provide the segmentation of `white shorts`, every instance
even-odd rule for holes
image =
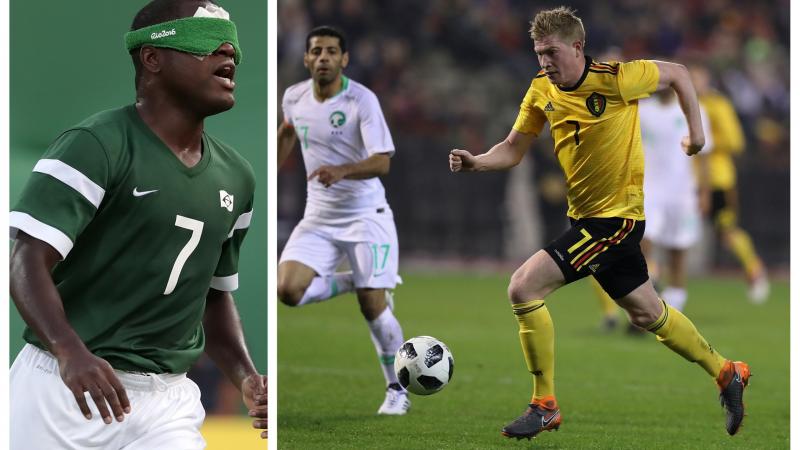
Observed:
[[[645,203],[645,212],[646,224],[644,234],[644,238],[659,246],[674,249],[687,249],[696,243],[700,237],[702,224],[700,212],[695,201],[688,202],[654,203]]]
[[[113,419],[111,424],[104,423],[91,396],[86,392],[86,399],[92,413],[91,421],[84,417],[74,397],[60,377],[57,360],[49,353],[27,343],[15,360],[10,370],[10,449],[16,450],[83,449],[168,450],[205,448],[206,443],[199,431],[206,413],[200,401],[200,391],[196,384],[183,374],[138,374],[116,371],[131,403],[131,411],[121,423]]]
[[[320,276],[326,276],[334,273],[346,256],[354,276],[354,287],[359,288],[382,288],[393,289],[398,281],[398,266],[399,252],[397,235],[392,212],[388,207],[383,207],[381,212],[371,212],[340,223],[323,222],[312,218],[304,217],[293,231],[281,255],[280,262],[289,261],[297,261],[311,268]]]

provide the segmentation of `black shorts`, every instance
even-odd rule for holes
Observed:
[[[726,191],[716,189],[711,191],[711,200],[710,215],[712,219],[716,219],[716,218],[721,212],[729,207],[727,199],[727,195]]]
[[[570,219],[572,227],[546,247],[545,251],[555,260],[564,275],[567,284],[592,274],[605,291],[614,299],[618,299],[630,293],[649,279],[646,262],[639,245],[645,229],[645,222],[620,218],[586,218],[576,220]]]
[[[729,191],[716,189],[711,191],[711,198],[710,217],[715,226],[722,228],[727,228],[735,225],[737,221],[737,214],[735,206],[729,199]]]

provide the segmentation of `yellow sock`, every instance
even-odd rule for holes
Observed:
[[[591,284],[595,292],[600,304],[603,314],[607,317],[616,315],[618,307],[614,301],[603,289],[597,280],[590,276],[591,280]]]
[[[658,340],[672,350],[691,362],[697,363],[713,377],[717,377],[725,362],[724,358],[712,348],[698,331],[690,320],[679,311],[668,305],[662,300],[664,309],[658,320],[646,328],[647,330],[656,334]]]
[[[740,228],[734,228],[729,233],[729,238],[731,249],[743,267],[748,277],[752,278],[756,276],[761,269],[761,262],[755,251],[752,241],[748,234]]]
[[[533,377],[534,388],[532,397],[532,401],[554,395],[554,332],[552,320],[543,300],[534,300],[525,303],[513,305],[513,311],[519,323],[519,331],[520,341],[527,366]]]

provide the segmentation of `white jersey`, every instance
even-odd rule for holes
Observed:
[[[313,96],[313,80],[309,79],[289,87],[285,92],[282,104],[285,121],[294,128],[300,142],[306,173],[310,174],[320,166],[358,163],[375,154],[384,153],[394,155],[394,145],[376,95],[365,86],[342,76],[343,88],[337,95],[320,102]],[[327,188],[315,178],[307,183],[306,218],[333,219],[357,215],[388,207],[383,186],[378,177],[361,180],[344,179]]]
[[[639,100],[639,111],[645,159],[644,191],[645,195],[645,214],[647,215],[648,204],[671,204],[678,203],[696,205],[697,199],[697,187],[692,158],[685,154],[681,146],[681,139],[688,134],[688,125],[678,102],[674,100],[665,105],[655,97]],[[713,147],[709,125],[707,116],[701,106],[701,118],[706,140],[704,150]]]

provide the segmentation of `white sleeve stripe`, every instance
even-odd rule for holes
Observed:
[[[20,230],[50,245],[58,251],[64,260],[73,247],[73,243],[69,237],[59,230],[38,220],[26,213],[12,211],[9,216],[10,236],[11,240],[15,239],[19,230]]]
[[[232,237],[235,230],[245,229],[249,228],[251,222],[252,216],[253,211],[251,211],[241,214],[237,219],[233,227],[228,235],[228,238]]]
[[[32,171],[49,175],[57,179],[72,188],[84,197],[97,208],[100,204],[105,194],[105,190],[76,169],[61,161],[52,159],[40,159]]]
[[[238,273],[232,275],[223,277],[218,277],[214,276],[211,280],[210,287],[217,290],[229,292],[234,291],[238,289]]]

